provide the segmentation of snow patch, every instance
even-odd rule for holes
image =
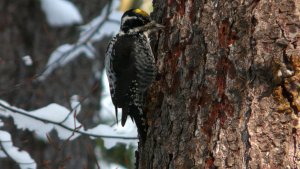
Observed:
[[[21,169],[33,169],[37,168],[37,166],[35,162],[30,156],[27,152],[18,150],[20,149],[12,145],[11,136],[8,132],[0,130],[0,138],[1,148],[3,148],[3,151],[0,152],[0,156],[8,156],[14,160],[18,164]]]
[[[25,56],[23,56],[22,59],[25,65],[27,66],[31,66],[33,63],[32,58],[31,60],[31,56],[27,55]]]
[[[65,0],[41,0],[41,7],[44,12],[46,16],[47,21],[49,25],[55,27],[59,27],[66,26],[78,23],[82,23],[82,18],[80,13],[77,8],[72,2]]]

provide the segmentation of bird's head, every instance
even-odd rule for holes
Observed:
[[[124,33],[133,32],[131,33],[138,32],[142,32],[153,31],[158,30],[164,28],[164,26],[159,24],[154,21],[150,19],[150,17],[148,13],[140,9],[133,9],[126,11],[123,15],[121,21],[121,31],[126,32]]]

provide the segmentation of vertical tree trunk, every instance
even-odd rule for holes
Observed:
[[[300,0],[234,0],[230,1],[222,0],[207,1],[201,0],[155,0],[154,5],[154,11],[153,18],[167,27],[160,35],[157,47],[157,64],[159,72],[159,79],[153,86],[149,92],[147,112],[149,128],[147,141],[139,147],[139,168],[296,168],[300,166],[299,137],[299,119],[300,99],[299,95],[300,65],[299,55],[300,51],[299,28],[300,30]]]

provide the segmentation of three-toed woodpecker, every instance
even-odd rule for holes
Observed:
[[[153,55],[148,36],[151,32],[161,29],[163,26],[151,20],[148,14],[144,11],[140,9],[132,9],[125,12],[122,17],[120,31],[110,42],[106,52],[105,65],[109,82],[111,95],[114,106],[115,104],[116,117],[117,115],[117,108],[122,108],[122,117],[121,122],[124,127],[128,115],[134,120],[137,126],[139,135],[142,139],[145,139],[147,128],[146,116],[143,112],[143,98],[147,89],[155,79],[156,71],[154,55]]]

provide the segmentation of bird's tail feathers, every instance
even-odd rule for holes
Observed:
[[[122,108],[122,126],[124,126],[128,115],[133,119],[136,124],[139,136],[140,136],[142,140],[145,140],[147,132],[147,128],[148,128],[145,115],[144,114],[142,108],[139,107],[135,105],[131,105],[126,108]]]
[[[121,123],[123,127],[124,127],[124,126],[126,122],[129,111],[130,110],[126,107],[124,108],[122,108],[122,112]]]
[[[117,123],[115,124],[118,124],[118,117],[117,106],[115,106],[115,110],[116,120]]]

